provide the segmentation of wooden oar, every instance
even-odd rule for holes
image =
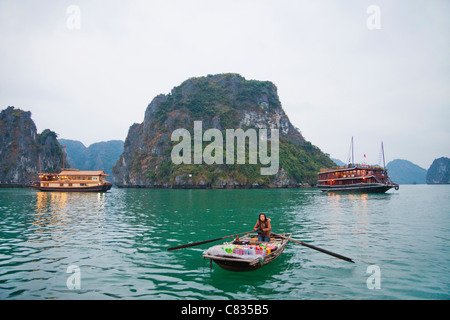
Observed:
[[[176,250],[184,248],[191,247],[195,246],[212,242],[222,240],[224,239],[238,236],[251,233],[255,231],[249,231],[247,232],[242,233],[238,234],[235,234],[219,238],[208,240],[187,244],[169,248],[166,250],[169,251]]]
[[[331,252],[327,250],[320,248],[314,246],[297,240],[283,236],[278,234],[272,233],[272,235],[286,239],[302,245],[315,250],[322,252],[340,259],[353,263],[356,263],[351,259],[349,258],[336,253]]]

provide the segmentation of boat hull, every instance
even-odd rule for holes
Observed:
[[[239,259],[236,259],[236,261],[225,260],[212,259],[217,265],[226,270],[236,272],[249,271],[253,271],[258,269],[265,265],[259,262],[259,263],[250,264],[249,262],[241,261],[237,261]]]
[[[230,257],[225,256],[221,256],[203,255],[203,257],[209,259],[225,270],[237,272],[252,271],[259,269],[264,266],[278,258],[284,250],[289,240],[279,238],[282,243],[275,251],[263,257],[257,259],[249,260]],[[290,238],[293,234],[286,234],[286,237]],[[247,236],[241,239],[242,241],[246,240]],[[251,238],[251,236],[247,238]]]
[[[31,184],[30,188],[41,191],[58,192],[105,192],[111,189],[112,185],[113,184],[104,184],[102,185],[95,186],[77,187],[48,187],[32,185]]]
[[[326,192],[337,192],[366,193],[384,193],[393,188],[399,188],[395,185],[375,183],[357,183],[359,184],[339,185],[319,185],[318,187],[321,191]]]

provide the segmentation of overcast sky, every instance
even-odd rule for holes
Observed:
[[[31,112],[39,131],[49,128],[57,132],[60,138],[80,140],[87,146],[95,142],[117,139],[125,140],[130,125],[143,122],[146,107],[156,95],[169,93],[171,89],[190,77],[229,72],[238,73],[247,79],[268,80],[276,84],[282,105],[294,126],[298,127],[306,139],[333,157],[346,161],[352,135],[355,143],[355,161],[361,161],[366,153],[368,163],[379,163],[380,141],[384,141],[386,160],[407,159],[427,169],[435,158],[450,155],[450,1],[381,1],[377,0],[317,1],[210,0],[206,1],[127,1],[123,0],[87,1],[0,1],[0,109],[12,106]]]

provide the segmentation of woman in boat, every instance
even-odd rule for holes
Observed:
[[[261,213],[257,222],[254,227],[254,231],[258,231],[258,241],[263,242],[268,242],[270,241],[270,237],[271,229],[270,219],[268,219],[264,213]]]

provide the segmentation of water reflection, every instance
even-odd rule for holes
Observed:
[[[329,193],[324,195],[328,201],[326,205],[329,209],[329,213],[321,215],[318,219],[321,221],[326,221],[327,231],[326,238],[335,240],[344,241],[350,237],[358,240],[352,244],[354,252],[370,252],[373,245],[373,237],[375,233],[381,237],[389,232],[389,225],[385,216],[386,209],[389,205],[392,198],[392,194],[362,194],[340,193]],[[358,257],[364,259],[371,256],[366,254]]]
[[[56,193],[36,192],[36,199],[35,210],[33,214],[33,219],[31,223],[32,227],[28,235],[28,242],[33,243],[38,243],[52,240],[58,242],[58,237],[54,236],[56,230],[62,231],[67,224],[66,218],[67,194],[65,193]]]
[[[367,215],[368,194],[346,194],[334,193],[330,193],[326,196],[329,200],[329,206],[331,204],[332,212],[337,214],[342,213],[349,207],[351,207],[355,213],[360,214]]]
[[[31,215],[33,219],[31,223],[32,227],[28,235],[28,241],[34,243],[44,242],[51,240],[60,243],[66,236],[75,234],[79,228],[89,226],[95,228],[99,226],[105,218],[105,210],[106,197],[105,193],[77,193],[55,192],[37,192],[35,196],[35,208]]]

